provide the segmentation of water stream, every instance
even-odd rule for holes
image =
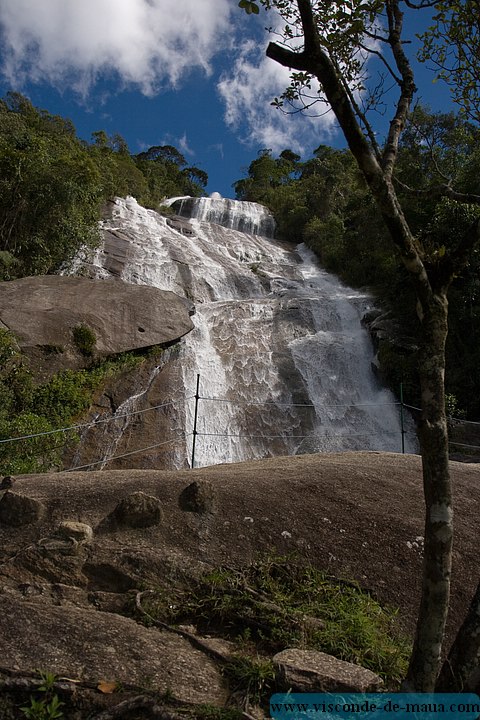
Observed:
[[[195,329],[183,339],[176,372],[170,373],[182,387],[169,387],[164,390],[177,398],[182,390],[185,400],[177,414],[184,426],[185,444],[175,452],[175,466],[188,465],[191,459],[195,387],[200,377],[195,465],[200,466],[283,454],[360,449],[399,451],[402,447],[399,406],[393,395],[379,384],[371,369],[374,351],[368,334],[361,324],[361,316],[373,303],[367,294],[348,288],[319,267],[312,253],[304,246],[290,247],[273,240],[274,222],[267,209],[253,203],[207,198],[180,198],[169,200],[176,215],[168,218],[139,206],[133,198],[116,199],[110,218],[103,222],[104,244],[87,266],[94,277],[120,276],[126,282],[155,286],[187,297],[195,305]],[[411,427],[406,438],[407,451],[416,451],[415,439]]]

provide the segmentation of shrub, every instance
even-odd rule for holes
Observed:
[[[86,356],[91,356],[94,350],[96,343],[96,336],[93,330],[86,325],[81,324],[74,327],[72,332],[74,344],[81,353]]]
[[[143,362],[145,355],[126,353],[98,363],[85,370],[65,370],[55,374],[48,382],[34,387],[31,373],[24,363],[23,358],[16,348],[15,339],[10,333],[0,330],[0,439],[25,438],[6,443],[0,443],[0,474],[24,474],[50,471],[55,468],[61,468],[63,451],[78,442],[77,431],[51,432],[78,422],[79,416],[89,408],[93,401],[95,394],[99,392],[108,379],[130,370]]]

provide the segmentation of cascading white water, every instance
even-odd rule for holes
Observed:
[[[199,466],[283,454],[332,450],[369,449],[398,451],[401,447],[401,431],[398,408],[392,394],[380,386],[371,370],[373,351],[370,338],[359,320],[372,301],[366,294],[349,289],[318,266],[312,253],[302,245],[292,251],[269,237],[238,231],[239,226],[258,232],[273,232],[273,221],[267,210],[260,205],[229,200],[182,198],[170,201],[176,212],[195,216],[188,222],[177,217],[164,217],[140,207],[133,198],[116,199],[111,218],[103,223],[105,242],[90,264],[90,272],[101,278],[114,273],[127,282],[156,286],[188,297],[195,305],[195,329],[184,338],[175,376],[181,379],[186,398],[184,408],[179,410],[187,439],[183,451],[186,457],[176,459],[179,466],[191,457],[194,404],[192,399],[198,375],[200,379],[195,464]],[[411,432],[406,443],[408,452],[415,450],[415,441]],[[179,386],[169,390],[178,397]]]
[[[268,209],[256,203],[219,198],[194,198],[186,195],[186,197],[172,198],[168,203],[174,207],[179,216],[206,222],[213,223],[245,233],[264,236],[272,239],[275,231],[275,221]]]
[[[302,244],[297,250],[304,261],[300,271],[305,280],[304,292],[310,296],[311,308],[315,332],[291,343],[290,348],[296,365],[306,382],[310,398],[315,406],[315,449],[322,451],[335,451],[344,449],[346,443],[349,449],[399,449],[399,420],[397,408],[392,407],[393,398],[391,392],[379,384],[372,372],[372,346],[370,337],[361,324],[361,319],[372,300],[368,295],[344,286],[338,279],[319,268],[315,254]]]

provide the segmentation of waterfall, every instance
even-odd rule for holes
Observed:
[[[187,466],[191,458],[195,387],[200,376],[195,464],[199,466],[286,454],[357,449],[398,451],[402,448],[399,409],[392,393],[381,386],[371,370],[373,350],[368,332],[361,326],[361,317],[373,302],[366,293],[350,289],[319,267],[313,254],[304,245],[290,248],[272,238],[274,223],[267,209],[253,203],[207,198],[175,198],[168,201],[178,215],[166,217],[140,207],[133,198],[115,199],[110,218],[102,222],[104,244],[83,268],[96,277],[120,276],[126,282],[151,285],[186,296],[195,304],[194,330],[185,337],[169,377],[177,383],[163,389],[167,397],[184,395],[184,403],[177,411],[183,422],[186,440],[182,452],[174,454],[176,466]],[[411,426],[406,437],[407,452],[417,449]]]
[[[219,198],[196,198],[185,196],[167,201],[179,216],[206,222],[218,224],[224,227],[234,229],[240,232],[273,238],[275,229],[275,220],[267,208],[256,203]]]

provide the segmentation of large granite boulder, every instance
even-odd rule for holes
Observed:
[[[95,352],[101,355],[109,355],[156,345],[172,343],[193,329],[188,301],[171,292],[152,287],[127,284],[120,280],[95,280],[83,277],[50,275],[30,277],[0,283],[0,324],[14,333],[22,350],[38,347],[65,348],[73,345],[73,329],[79,326],[87,326],[95,335]]]

